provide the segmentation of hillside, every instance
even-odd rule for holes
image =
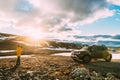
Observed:
[[[109,47],[114,47],[112,48],[116,47],[120,47],[120,35],[110,36],[112,35],[102,35],[86,36],[74,36],[75,39],[76,37],[76,41],[71,40],[67,39],[69,40],[65,40],[53,39],[51,37],[49,40],[49,38],[38,40],[39,41],[32,40],[29,38],[25,36],[21,36],[12,34],[0,33],[0,42],[1,44],[4,43],[4,45],[11,44],[13,43],[13,45],[20,44],[26,46],[32,46],[47,47],[55,47],[59,48],[57,47],[72,48],[80,48],[82,44],[83,45],[94,45],[96,44],[101,45],[105,45]]]
[[[81,48],[81,45],[79,44],[65,42],[61,42],[44,39],[40,40],[35,41],[37,40],[32,40],[25,36],[21,36],[15,35],[10,34],[0,33],[0,44],[1,44],[0,48],[1,50],[6,49],[16,49],[14,48],[18,45],[21,45],[22,47],[26,49],[26,48],[35,47],[40,47],[41,48],[46,47],[59,48],[74,49],[76,48],[77,49]]]
[[[29,37],[15,35],[7,34],[2,34],[1,32],[0,39],[0,79],[3,80],[9,80],[13,79],[20,80],[20,79],[25,80],[35,79],[36,80],[57,80],[55,79],[62,80],[78,80],[82,79],[82,80],[86,78],[87,79],[100,79],[105,80],[103,79],[108,79],[113,80],[111,79],[118,80],[120,79],[120,72],[117,71],[120,70],[119,64],[120,66],[120,60],[118,59],[113,59],[112,62],[106,62],[102,60],[93,60],[89,63],[88,64],[84,64],[81,62],[74,62],[70,56],[58,56],[53,54],[64,53],[69,53],[72,51],[70,50],[79,49],[83,46],[81,43],[75,42],[65,42],[57,40],[52,40],[44,39],[36,41],[28,38]],[[15,52],[17,45],[22,45],[23,49],[21,60],[21,65],[19,66],[15,66],[17,57],[12,55],[16,55],[16,52]],[[118,48],[117,48],[118,50],[120,49]]]

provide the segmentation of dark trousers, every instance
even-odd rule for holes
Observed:
[[[16,65],[19,66],[20,64],[20,56],[17,57]]]

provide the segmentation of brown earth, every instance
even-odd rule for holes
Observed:
[[[67,80],[71,79],[71,72],[76,68],[83,68],[83,67],[87,68],[91,71],[94,70],[98,72],[102,73],[103,76],[105,76],[105,74],[110,73],[114,74],[117,78],[120,78],[120,60],[112,60],[112,62],[107,62],[99,60],[95,61],[96,60],[92,60],[90,63],[84,64],[81,62],[74,62],[70,57],[60,56],[52,56],[50,55],[56,52],[52,51],[42,51],[44,52],[40,51],[42,52],[37,52],[32,55],[31,57],[23,58],[22,56],[21,61],[21,65],[19,67],[15,68],[14,67],[16,63],[16,58],[12,58],[0,59],[0,69],[4,71],[6,71],[3,73],[7,73],[4,75],[6,76],[10,74],[8,73],[7,72],[8,71],[14,68],[15,69],[11,71],[10,75],[12,76],[20,72],[25,73],[23,72],[28,73],[32,71],[33,72],[38,72],[42,77],[46,78],[46,77],[50,79],[50,80],[54,80],[51,78],[56,78],[62,80]],[[43,80],[45,80],[44,78]]]

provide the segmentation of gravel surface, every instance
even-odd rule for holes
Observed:
[[[120,72],[117,71],[120,71],[120,64],[118,59],[118,62],[110,62],[110,63],[102,61],[96,61],[94,60],[87,64],[84,64],[80,62],[74,62],[70,57],[66,56],[52,56],[49,54],[36,54],[38,55],[33,55],[30,57],[22,57],[21,60],[21,65],[19,66],[15,66],[16,60],[16,58],[6,58],[0,59],[0,80],[96,80],[98,77],[99,75],[99,78],[105,80],[105,79],[112,80],[120,80]],[[87,74],[87,76],[83,77],[84,74]]]

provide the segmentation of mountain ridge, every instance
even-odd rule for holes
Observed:
[[[120,35],[113,35],[115,36],[109,35],[100,35],[86,36],[80,36],[77,35],[73,37],[77,40],[70,40],[68,39],[64,40],[60,40],[56,38],[57,39],[51,39],[53,38],[47,39],[46,37],[45,41],[51,45],[49,46],[53,45],[52,46],[54,45],[55,48],[56,45],[60,45],[56,47],[65,47],[65,45],[68,49],[69,48],[71,47],[67,47],[68,45],[71,46],[75,46],[76,45],[80,47],[82,45],[105,45],[109,47],[120,47]],[[23,40],[24,39],[25,41],[26,37],[26,36],[17,35],[13,34],[4,33],[0,33],[0,43],[2,40],[6,40],[8,39],[12,40],[10,39],[14,40],[18,41],[18,42]],[[46,42],[42,42],[44,43],[42,45],[46,46]],[[3,38],[4,36],[4,39]],[[6,37],[8,38],[5,38]]]

